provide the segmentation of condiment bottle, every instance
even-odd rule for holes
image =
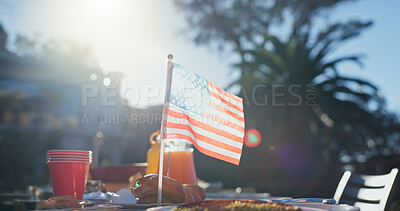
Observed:
[[[152,133],[149,140],[151,145],[150,148],[147,153],[147,164],[146,174],[158,174],[159,163],[160,149],[160,143],[158,138],[160,133],[160,131],[159,130],[153,133]],[[156,140],[153,139],[155,138]]]

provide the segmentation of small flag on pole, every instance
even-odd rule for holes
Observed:
[[[240,161],[242,150],[244,131],[244,126],[243,99],[226,92],[204,78],[175,63],[173,67],[172,76],[169,93],[169,97],[165,101],[163,117],[161,139],[183,139],[189,141],[202,153],[221,160],[238,165]]]

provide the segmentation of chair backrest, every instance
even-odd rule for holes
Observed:
[[[384,175],[365,175],[353,174],[347,170],[343,175],[335,192],[334,199],[339,203],[350,204],[359,207],[361,211],[384,211],[391,189],[399,169],[395,168],[389,173]]]

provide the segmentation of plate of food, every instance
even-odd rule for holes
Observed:
[[[182,205],[171,209],[171,211],[197,211],[210,210],[225,211],[234,210],[257,211],[262,210],[273,211],[279,211],[283,210],[288,211],[301,211],[301,207],[279,203],[262,201],[258,200],[247,200],[223,199],[221,200],[210,200]]]
[[[167,204],[177,204],[199,202],[205,199],[206,195],[205,191],[196,184],[186,185],[182,185],[177,181],[169,177],[163,176],[163,184],[162,199],[162,203]],[[158,175],[154,174],[149,174],[141,178],[136,181],[134,187],[130,189],[132,193],[137,199],[137,204],[146,206],[147,205],[151,205],[157,203],[158,189]]]
[[[271,197],[272,196],[268,193],[207,193],[207,198],[210,199],[249,199],[256,200],[267,199]]]

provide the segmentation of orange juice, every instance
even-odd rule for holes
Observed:
[[[148,163],[146,170],[146,174],[158,174],[159,164],[159,160],[160,152],[159,148],[155,148],[153,147],[149,149],[147,153],[147,165]]]
[[[197,176],[195,170],[193,156],[193,149],[188,149],[190,150],[176,151],[164,152],[164,156],[163,175],[166,176],[168,171],[168,157],[170,153],[169,170],[169,177],[170,177],[176,180],[182,184],[197,184]]]
[[[159,130],[151,134],[149,141],[151,146],[147,153],[147,164],[146,174],[158,174],[159,165],[160,147],[159,141],[157,137],[159,135],[160,131]],[[156,138],[156,140],[153,139]]]

